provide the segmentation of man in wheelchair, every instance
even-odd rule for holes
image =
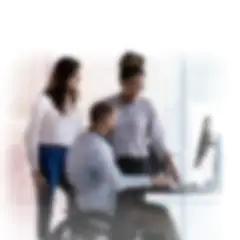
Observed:
[[[113,129],[115,122],[115,111],[107,102],[98,102],[91,108],[90,115],[90,128],[78,137],[75,142],[69,153],[67,164],[67,172],[68,178],[75,190],[75,196],[76,210],[74,216],[71,216],[69,222],[78,234],[88,236],[93,235],[94,228],[89,227],[92,221],[100,219],[104,225],[104,221],[110,229],[106,231],[109,239],[116,240],[129,240],[134,239],[139,236],[143,239],[150,240],[154,239],[175,240],[179,239],[168,212],[166,208],[147,204],[142,198],[141,193],[142,189],[148,189],[154,187],[162,187],[171,188],[174,181],[170,175],[158,174],[151,176],[146,174],[124,175],[119,169],[116,163],[113,150],[104,137]],[[104,229],[104,226],[94,229]],[[97,231],[96,235],[102,234]]]

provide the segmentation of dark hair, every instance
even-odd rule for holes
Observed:
[[[104,101],[100,101],[93,104],[90,111],[90,119],[91,123],[96,124],[98,123],[112,113],[114,109],[110,104]]]
[[[52,100],[55,106],[60,112],[64,112],[65,111],[64,106],[64,104],[66,97],[68,94],[73,104],[77,103],[78,93],[77,89],[73,90],[68,89],[68,82],[70,78],[75,75],[77,71],[80,67],[80,63],[75,59],[71,57],[61,57],[54,65],[52,73],[49,84],[45,90],[46,95],[48,95]]]
[[[140,54],[132,51],[129,51],[122,55],[119,62],[119,77],[121,82],[124,83],[130,80],[128,79],[137,75],[143,75],[144,73],[144,69],[145,61],[144,57]]]

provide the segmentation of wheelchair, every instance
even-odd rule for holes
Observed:
[[[61,222],[53,230],[47,238],[47,240],[109,240],[111,233],[111,228],[115,218],[115,216],[111,216],[101,213],[91,212],[93,213],[84,213],[76,209],[76,211]],[[141,188],[133,190],[127,190],[120,193],[118,197],[118,210],[131,208],[131,201],[132,197],[139,199],[141,195],[143,195],[147,188]],[[139,240],[149,239],[157,239],[159,240],[164,239],[159,233],[155,233],[151,230],[144,227],[146,226],[138,226],[134,224],[133,226],[136,234],[134,239]],[[163,191],[169,191],[164,188]],[[155,190],[159,191],[160,187]],[[154,238],[151,237],[155,236]]]
[[[47,240],[103,240],[108,240],[109,238],[111,222],[111,217],[106,216],[101,214],[93,213],[89,214],[78,211],[76,213],[60,222],[57,226],[50,234],[47,238]]]
[[[93,240],[104,239],[108,240],[110,232],[111,224],[112,219],[102,214],[86,214],[82,213],[77,209],[74,214],[63,220],[53,230],[47,238],[47,240]],[[151,160],[150,164],[146,166],[148,172],[152,175],[158,172],[164,172],[167,166],[165,162],[159,163],[151,148]],[[144,191],[140,188],[139,191],[131,191],[138,195],[142,195]],[[122,196],[128,195],[128,190],[119,194]],[[82,218],[81,223],[76,224],[78,218]],[[138,232],[142,231],[140,228]]]
[[[88,216],[84,218],[84,224],[83,222],[74,227],[71,218],[63,220],[62,222],[58,224],[58,226],[54,229],[53,230],[47,238],[47,240],[109,240],[110,238],[111,230],[111,220],[104,217],[98,216]],[[155,234],[154,233],[144,229],[138,229],[140,228],[136,229],[136,235],[133,239],[138,240],[148,239],[148,236],[155,236],[154,240],[155,239],[159,239],[157,240],[164,239],[161,235]]]

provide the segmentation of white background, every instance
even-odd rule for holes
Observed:
[[[225,185],[223,197],[213,202],[205,199],[202,201],[187,199],[189,208],[187,212],[189,221],[185,224],[189,230],[185,239],[203,239],[225,239],[234,233],[238,234],[238,213],[239,197],[238,182],[239,162],[237,154],[239,130],[239,117],[238,113],[239,91],[238,87],[239,75],[239,52],[238,15],[239,5],[233,1],[158,1],[46,1],[35,1],[2,1],[0,10],[1,22],[0,67],[1,79],[0,83],[1,111],[2,165],[1,172],[3,197],[6,195],[6,146],[9,129],[13,124],[8,113],[17,105],[12,104],[13,94],[18,90],[29,92],[30,99],[35,95],[34,91],[43,84],[51,59],[62,53],[73,53],[83,59],[86,71],[91,66],[97,66],[100,59],[106,59],[110,69],[106,79],[114,77],[114,63],[121,52],[126,49],[134,49],[145,53],[149,59],[163,59],[168,56],[177,55],[187,55],[191,56],[202,55],[214,56],[222,61],[227,73],[223,88],[225,97],[224,101],[219,102],[225,111],[220,123],[225,135]],[[9,211],[5,197],[2,202],[3,232],[9,240],[17,224]],[[96,92],[89,88],[86,73],[83,89],[87,91],[83,97],[90,102],[90,95],[96,96]],[[104,78],[97,83],[99,96],[105,93]],[[32,82],[28,75],[36,74],[36,82]],[[102,69],[96,69],[96,73],[91,73],[93,80],[95,74]],[[108,59],[113,59],[112,63],[108,63]],[[45,70],[39,69],[40,64]],[[173,200],[170,205],[176,205]],[[34,64],[29,68],[29,63]],[[34,72],[29,74],[29,69]],[[204,205],[198,205],[201,201]],[[26,69],[21,67],[26,65]],[[108,68],[103,71],[108,72]],[[102,78],[105,73],[101,73]],[[115,88],[114,83],[111,88]]]

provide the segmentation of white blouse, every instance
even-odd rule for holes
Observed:
[[[164,138],[163,129],[160,121],[155,110],[149,100],[143,97],[139,97],[134,101],[130,103],[122,103],[119,94],[109,98],[106,100],[117,109],[117,121],[114,133],[110,138],[114,148],[117,156],[125,156],[140,157],[144,158],[148,157],[149,153],[149,144],[151,145],[155,153],[160,157],[165,153],[166,149]]]
[[[55,107],[52,101],[48,96],[44,95],[40,95],[33,107],[29,123],[26,131],[25,138],[26,145],[28,157],[31,165],[33,169],[38,169],[38,150],[39,144],[44,144],[65,146],[67,147],[71,145],[82,128],[82,120],[79,112],[76,108],[70,112],[66,114],[61,114]]]

